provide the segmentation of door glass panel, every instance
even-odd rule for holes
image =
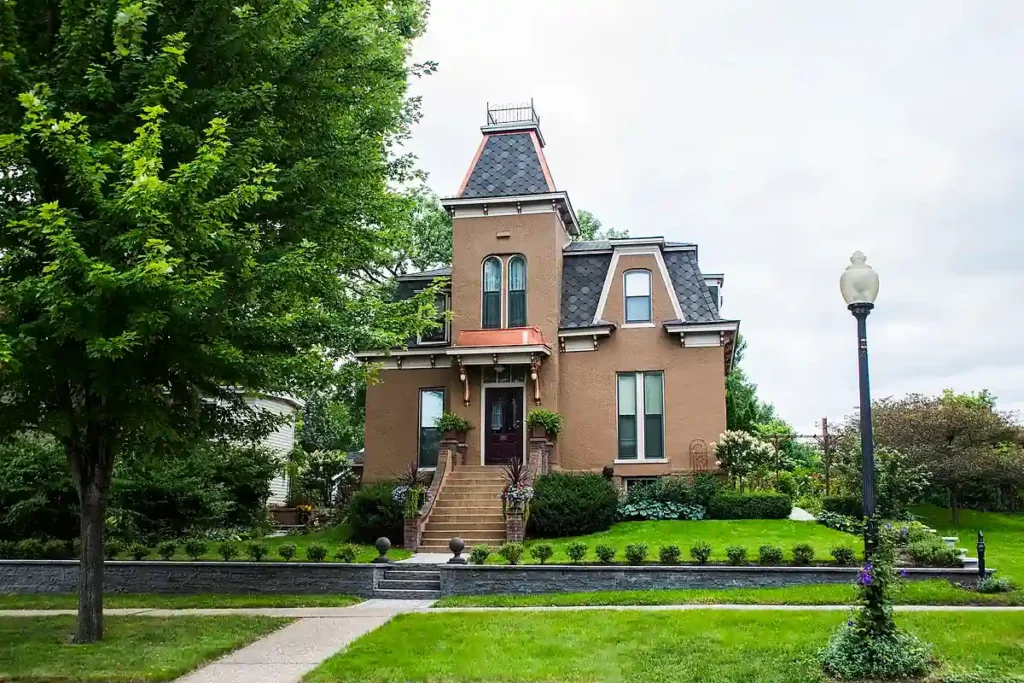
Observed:
[[[503,406],[500,399],[495,399],[491,405],[491,413],[490,426],[491,430],[496,432],[501,431],[503,423]]]

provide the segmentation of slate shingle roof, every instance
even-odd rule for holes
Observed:
[[[691,322],[707,322],[719,320],[717,309],[698,266],[696,252],[692,251],[666,251],[663,255],[667,269],[686,321]]]
[[[460,197],[465,198],[507,196],[549,192],[554,190],[548,183],[530,133],[516,133],[489,136],[473,169],[466,186]]]
[[[563,260],[563,269],[561,299],[561,316],[560,327],[564,328],[587,327],[593,323],[607,271],[612,258],[610,254],[597,254],[570,257]]]

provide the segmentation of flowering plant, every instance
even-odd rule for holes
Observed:
[[[413,486],[401,485],[396,486],[392,492],[392,499],[403,505],[403,514],[406,519],[414,518],[418,514],[419,510],[423,503],[431,499],[431,495],[430,490],[418,484]]]

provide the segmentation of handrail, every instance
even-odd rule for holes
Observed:
[[[456,459],[455,454],[458,445],[453,442],[443,442],[440,449],[439,456],[433,479],[429,488],[423,504],[418,511],[415,518],[416,524],[416,545],[419,546],[420,537],[427,522],[449,472],[454,469]]]

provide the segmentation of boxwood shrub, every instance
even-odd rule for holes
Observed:
[[[609,529],[616,520],[619,493],[610,481],[598,474],[547,473],[536,478],[534,485],[534,497],[530,506],[529,529],[533,535],[540,537],[558,537],[584,535]]]
[[[825,496],[822,500],[822,508],[824,511],[858,519],[863,517],[863,508],[862,501],[859,497],[853,496]]]
[[[381,536],[387,537],[395,545],[399,545],[403,538],[403,513],[402,504],[394,500],[392,494],[395,485],[390,482],[381,482],[362,487],[353,495],[348,508],[348,518],[354,541],[372,544]]]
[[[737,493],[733,492],[724,492],[718,494],[711,500],[708,515],[711,519],[784,519],[789,517],[792,509],[792,499],[784,494],[769,492]]]

